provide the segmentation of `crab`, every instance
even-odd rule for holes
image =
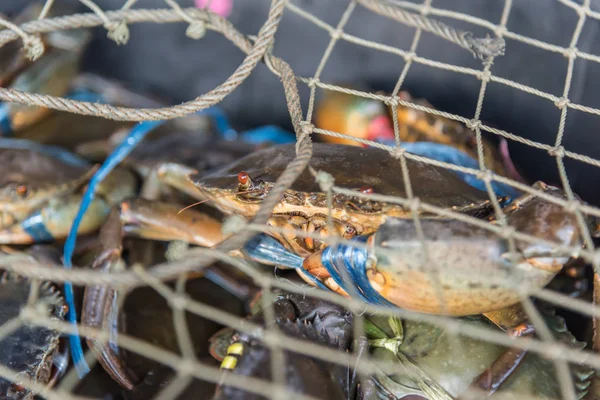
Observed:
[[[220,133],[216,133],[215,121],[206,114],[192,114],[183,118],[175,119],[153,129],[141,143],[123,160],[123,165],[136,173],[144,182],[140,197],[151,200],[162,200],[173,202],[189,201],[190,196],[195,198],[197,191],[193,184],[186,179],[187,175],[193,173],[207,173],[246,155],[264,145],[262,144],[250,144],[241,140],[225,140]],[[76,152],[83,157],[96,161],[103,160],[123,141],[128,131],[122,128],[105,140],[100,140],[82,144],[76,148]],[[186,197],[177,196],[176,192],[185,193]]]
[[[315,125],[319,128],[373,141],[394,140],[394,130],[391,120],[392,114],[382,101],[358,97],[351,94],[334,91],[326,91],[325,95],[318,105],[315,117]],[[398,105],[397,111],[399,134],[401,142],[432,142],[455,147],[476,160],[478,159],[476,134],[461,123],[444,117],[438,116],[408,107]],[[509,158],[503,156],[501,152],[491,142],[482,136],[484,159],[487,167],[502,176],[510,176],[515,179],[513,168]],[[407,91],[398,92],[398,99],[433,109],[435,108],[424,99],[414,99]],[[328,142],[358,146],[362,144],[351,139],[341,138],[321,134],[322,139]]]
[[[116,333],[124,332],[174,352],[180,351],[178,340],[173,324],[173,311],[169,304],[151,288],[141,288],[129,293],[124,293],[115,289],[94,285],[85,288],[81,318],[81,323],[87,326]],[[145,378],[156,369],[156,363],[132,354],[127,354],[114,343],[106,343],[93,338],[87,338],[88,347],[97,355],[99,362],[111,378],[127,391],[139,390],[143,391],[153,389],[145,386]],[[206,279],[197,279],[186,285],[191,291],[190,298],[202,299],[204,303],[219,307],[231,313],[239,313],[241,308],[232,293],[223,290],[218,286]],[[119,263],[123,249],[118,226],[106,223],[100,233],[104,247],[93,264],[94,269],[109,270]],[[208,338],[221,327],[214,322],[195,315],[188,315],[186,319],[196,356],[206,355]],[[126,296],[123,312],[111,313],[112,308],[107,300],[117,303]],[[224,280],[232,279],[215,268],[213,272]],[[203,273],[204,277],[210,274],[208,269]],[[118,220],[109,218],[110,223]]]
[[[348,239],[373,235],[390,218],[411,219],[414,211],[425,220],[445,222],[431,213],[417,211],[399,204],[364,199],[358,195],[371,193],[407,198],[399,160],[384,150],[319,143],[314,143],[311,168],[332,174],[337,186],[356,191],[358,196],[333,193],[331,211],[327,206],[327,197],[308,170],[295,181],[276,205],[268,222],[269,235],[242,250],[245,256],[259,262],[296,269],[308,282],[346,294],[341,281],[322,265],[321,254],[327,250],[326,237],[331,234]],[[169,177],[169,182],[202,200],[211,199],[211,204],[224,213],[252,218],[277,178],[295,155],[294,144],[265,148],[208,175],[188,169],[158,169],[158,175],[167,176],[167,172],[179,173]],[[115,230],[149,239],[166,241],[181,240],[201,246],[211,247],[224,240],[219,221],[192,209],[176,215],[172,206],[166,205],[142,208],[138,200],[133,202],[123,202],[108,220]],[[480,218],[490,218],[493,207],[488,195],[468,185],[448,170],[406,159],[414,196],[434,206]],[[457,301],[462,299],[463,305],[457,304],[453,315],[484,314],[513,335],[531,334],[531,327],[527,322],[513,317],[523,313],[509,314],[518,298],[514,296],[494,301],[493,295],[478,287],[470,288],[458,280],[448,279],[449,290],[455,292]],[[408,297],[407,301],[399,302],[399,306],[409,306],[412,299],[414,311],[440,313],[435,297],[403,296],[403,287],[396,287],[392,278],[381,279],[381,273],[366,276],[363,270],[361,289],[369,290],[380,297],[388,297],[392,302]],[[514,202],[511,209],[524,204],[523,208],[515,211],[515,221],[529,221],[528,230],[544,232],[547,216],[540,205],[538,212],[530,213],[536,209],[536,201],[526,202],[524,198]],[[531,286],[544,286],[564,260],[544,259],[533,268]],[[96,266],[108,271],[119,261],[119,243],[113,243],[106,248],[106,256],[98,258]],[[103,310],[96,315],[108,315],[113,312],[113,305],[106,296],[92,296],[86,303]],[[567,231],[573,234],[574,245],[578,238],[573,218],[564,217]],[[483,236],[481,241],[483,247],[494,244]],[[481,300],[478,308],[470,303],[478,295]],[[332,218],[333,233],[327,222],[328,215]],[[318,236],[296,235],[295,230]],[[506,199],[497,198],[502,205]],[[379,293],[374,289],[379,284]]]
[[[17,372],[20,376],[24,376],[36,383],[49,387],[53,386],[65,371],[68,364],[68,346],[61,336],[60,332],[41,326],[24,324],[0,341],[0,364]],[[18,317],[23,307],[27,306],[31,288],[31,282],[4,271],[0,279],[0,323],[4,324],[10,320]],[[51,318],[57,320],[63,320],[67,311],[67,307],[60,291],[52,284],[48,282],[40,283],[36,306]],[[18,381],[12,382],[0,377],[0,396],[5,399],[20,399],[31,400],[35,398],[35,393],[27,389]],[[49,257],[45,248],[34,247],[26,253],[20,253],[33,262],[48,265],[49,261],[58,266],[54,257]],[[16,250],[3,248],[2,253],[16,253]]]
[[[275,313],[275,323],[282,334],[333,348],[342,351],[348,351],[352,344],[353,314],[339,306],[328,302],[296,294],[282,294],[272,306]],[[286,351],[286,386],[289,390],[322,399],[355,399],[356,384],[356,376],[351,374],[348,367],[319,360],[294,352]],[[213,336],[211,350],[212,356],[221,361],[221,369],[231,370],[236,373],[262,379],[270,379],[271,352],[268,346],[252,336],[226,328]],[[223,383],[217,387],[213,400],[224,399],[263,399],[263,397]],[[249,320],[265,326],[265,316],[260,308]],[[227,346],[217,346],[225,341]]]
[[[333,193],[331,212],[327,206],[327,197],[309,171],[305,170],[284,194],[282,200],[275,206],[268,224],[276,228],[290,227],[308,233],[335,234],[345,238],[374,233],[388,217],[412,218],[412,212],[410,208],[398,204],[365,200],[356,196]],[[273,187],[275,181],[295,155],[295,148],[292,144],[273,147],[256,152],[212,174],[205,176],[194,174],[189,176],[200,193],[199,198],[209,198],[212,204],[225,214],[236,214],[250,219],[257,212],[263,199]],[[399,161],[388,152],[381,149],[314,143],[310,168],[332,174],[337,186],[367,194],[372,193],[403,198],[407,198],[406,188]],[[494,210],[487,194],[471,187],[448,170],[419,162],[407,160],[414,195],[435,206],[482,218],[489,215]],[[303,258],[325,247],[325,241],[297,236],[292,232],[283,234],[274,232],[274,236],[293,252]],[[332,217],[335,232],[327,232],[327,214]],[[423,216],[427,216],[427,212],[418,212]],[[498,198],[503,203],[505,198]]]
[[[366,338],[351,338],[353,315],[338,305],[301,294],[291,294],[282,292],[272,306],[277,326],[283,335],[310,340],[314,343],[331,346],[340,341],[344,350],[353,352],[360,358],[365,350],[370,353],[376,367],[375,374],[363,376],[357,388],[358,379],[347,380],[348,372],[336,363],[328,366],[328,373],[323,373],[317,366],[309,370],[299,367],[310,360],[307,356],[286,351],[287,372],[296,379],[287,381],[289,390],[305,393],[311,387],[336,388],[340,385],[347,388],[343,398],[368,400],[384,398],[395,399],[454,399],[460,396],[479,373],[482,365],[490,364],[507,349],[490,342],[461,335],[454,338],[443,328],[422,322],[379,316],[364,316]],[[264,365],[270,361],[270,350],[259,340],[226,327],[211,337],[211,355],[221,363],[221,368],[238,374],[265,379],[269,379],[269,369]],[[560,398],[561,392],[553,363],[536,354],[526,356],[519,368],[507,381],[493,398],[511,394],[552,399]],[[535,304],[557,341],[578,351],[586,344],[578,341],[568,330],[563,318],[556,315],[551,307],[545,304]],[[569,369],[575,384],[576,398],[582,398],[588,391],[593,373],[592,368],[578,364],[570,364]],[[243,390],[222,384],[214,398],[260,398]],[[480,316],[460,317],[462,324],[478,328],[499,329]],[[259,300],[261,291],[252,300],[252,322],[265,323]],[[318,397],[337,398],[334,393],[323,391],[313,395]],[[389,370],[379,367],[380,363],[394,366]],[[315,371],[322,383],[316,384]]]
[[[45,47],[44,53],[39,59],[32,63],[20,61],[22,56],[17,53],[14,68],[4,77],[5,84],[10,89],[33,93],[38,93],[55,96],[65,96],[69,91],[72,79],[76,76],[84,50],[92,37],[88,31],[81,29],[69,31],[49,33],[44,37]],[[34,107],[16,103],[1,103],[0,108],[0,136],[9,136],[33,125],[49,115],[50,109],[43,107]],[[24,12],[24,16],[31,16],[37,10],[33,8]],[[61,7],[57,7],[50,15],[56,15]]]
[[[444,219],[422,219],[419,223],[427,250],[425,254],[414,220],[389,218],[373,236],[356,239],[367,243],[367,248],[341,245],[336,248],[327,248],[310,256],[303,261],[303,268],[331,289],[345,295],[355,292],[367,302],[393,306],[424,313],[463,316],[481,314],[513,336],[531,336],[536,332],[518,303],[525,292],[546,286],[570,259],[569,255],[555,252],[556,244],[575,248],[583,246],[583,239],[575,215],[565,211],[561,206],[532,195],[525,195],[504,209],[507,224],[518,231],[547,242],[533,244],[516,239],[513,253],[507,240],[488,230],[458,220]],[[475,381],[476,385],[492,393],[510,376],[504,372],[514,369],[521,362],[524,352],[507,352]],[[566,198],[565,194],[557,188],[538,183],[536,187],[553,196]],[[588,218],[589,228],[596,228],[595,218]],[[351,280],[344,280],[340,271],[347,273]]]
[[[60,148],[42,145],[23,139],[0,139],[0,163],[3,167],[3,173],[0,179],[0,244],[27,244],[44,242],[66,238],[82,198],[83,190],[93,171],[93,166],[84,160]],[[99,228],[113,205],[133,195],[136,184],[135,176],[126,170],[119,169],[112,172],[102,184],[88,214],[84,218],[79,232],[81,234],[93,232]]]
[[[391,316],[387,321],[382,317],[372,316],[366,320],[366,329],[372,355],[376,360],[387,361],[399,366],[388,373],[382,370],[374,376],[379,390],[378,396],[366,396],[365,400],[384,398],[401,399],[411,395],[424,399],[431,399],[431,392],[436,393],[438,399],[454,399],[467,389],[472,381],[480,372],[480,365],[490,364],[507,349],[490,342],[471,338],[463,335],[453,338],[442,328],[422,322],[407,320],[401,321]],[[529,354],[523,361],[518,370],[510,376],[506,382],[493,398],[509,394],[516,396],[528,396],[547,399],[560,399],[562,394],[553,363],[537,354]],[[585,347],[585,343],[577,341],[567,328],[564,319],[556,315],[553,309],[543,304],[538,304],[537,308],[556,341],[579,351]],[[569,370],[573,379],[576,398],[581,399],[587,394],[594,371],[589,367],[578,364],[569,364]],[[482,317],[463,317],[460,322],[468,326],[495,329]],[[459,346],[454,345],[454,340],[459,342]],[[404,371],[399,375],[396,371]]]

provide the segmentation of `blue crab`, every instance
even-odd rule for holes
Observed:
[[[60,333],[52,329],[41,326],[24,324],[0,341],[0,364],[16,371],[36,383],[48,386],[53,386],[66,370],[68,363],[68,348]],[[19,316],[20,311],[28,304],[31,287],[31,282],[15,275],[3,272],[0,278],[0,323],[3,324]],[[48,282],[42,282],[39,288],[38,299],[36,303],[52,319],[63,320],[68,310],[59,288]],[[26,389],[19,381],[13,382],[0,377],[0,396],[4,399],[16,399],[32,400],[36,394]],[[59,265],[55,257],[49,254],[45,248],[33,247],[26,253],[20,253],[32,262],[37,263]],[[16,253],[15,250],[3,248],[2,254]]]

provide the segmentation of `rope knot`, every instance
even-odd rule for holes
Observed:
[[[401,147],[396,147],[390,151],[391,156],[397,159],[400,159],[405,156],[406,150],[405,148]]]
[[[493,173],[491,170],[487,169],[480,171],[476,174],[477,178],[487,183],[492,183],[494,174]]]
[[[561,98],[555,101],[554,103],[556,107],[562,110],[563,109],[569,104],[569,100],[563,97],[561,97]]]
[[[184,241],[180,241],[176,240],[177,241],[171,241],[168,245],[167,249],[165,253],[165,257],[167,261],[174,261],[178,260],[182,258],[189,247],[189,243]]]
[[[315,127],[312,123],[305,121],[301,121],[303,122],[300,122],[301,129],[300,130],[300,136],[299,141],[313,133]]]
[[[247,222],[243,217],[235,214],[225,219],[223,223],[221,228],[222,232],[225,236],[229,236],[242,230],[246,228],[245,227]]]
[[[389,106],[393,108],[397,108],[399,104],[399,102],[397,98],[395,97],[391,97],[387,99],[383,102],[388,106]]]
[[[465,123],[468,129],[474,131],[481,126],[481,122],[478,120],[470,120]]]
[[[477,78],[486,83],[490,81],[491,76],[491,72],[488,70],[483,70],[485,71],[481,71],[477,74]]]
[[[26,52],[27,58],[32,61],[36,60],[44,53],[45,49],[43,42],[39,36],[35,35],[31,35],[26,37],[23,41],[24,48]]]
[[[198,40],[204,37],[206,33],[206,25],[204,21],[199,20],[195,20],[189,24],[186,30],[186,36],[187,36],[192,39],[197,40]]]
[[[46,317],[47,315],[42,314],[40,315],[39,311],[34,307],[36,306],[27,306],[22,308],[19,316],[22,321],[26,323],[28,322],[32,322],[34,321],[41,316]]]
[[[117,21],[110,22],[104,26],[108,31],[107,37],[112,40],[119,45],[123,45],[128,42],[130,33],[125,20]]]
[[[506,34],[507,30],[505,26],[498,26],[494,31],[494,32],[497,37],[501,37]]]
[[[502,226],[500,234],[503,238],[508,240],[509,239],[515,235],[516,230],[513,226],[507,225],[503,225],[505,226]]]
[[[551,148],[553,149],[548,150],[549,155],[560,158],[564,158],[565,154],[565,150],[563,146],[560,146],[556,147]]]
[[[404,56],[405,63],[412,62],[416,56],[416,53],[413,51],[409,51],[411,52],[407,52]]]
[[[419,198],[418,197],[414,197],[408,201],[408,205],[410,210],[413,212],[418,212],[420,208],[421,202]]]
[[[335,180],[333,176],[330,174],[324,171],[319,170],[316,175],[315,179],[323,192],[330,192],[332,189],[334,185]]]
[[[341,37],[343,33],[341,30],[342,29],[337,29],[333,31],[332,31],[330,35],[333,40],[339,40]]]
[[[576,47],[572,47],[564,50],[563,55],[567,58],[571,59],[575,59],[577,56],[578,49]]]
[[[296,149],[296,153],[300,152],[299,151],[299,147],[301,143],[308,138],[310,138],[310,136],[313,132],[315,127],[312,123],[306,121],[302,121],[298,124],[300,125],[300,130],[298,134],[295,147]]]
[[[196,371],[196,367],[195,363],[188,359],[184,359],[177,363],[177,371],[178,375],[183,376],[193,376],[193,375]]]
[[[498,56],[504,55],[505,49],[505,41],[502,37],[491,38],[488,33],[485,38],[474,38],[470,32],[466,32],[463,36],[469,47],[476,57],[483,61],[487,62],[491,59]]]
[[[171,308],[178,310],[184,310],[188,304],[188,300],[187,295],[183,294],[179,294],[174,296],[169,299],[169,304]]]
[[[564,207],[565,211],[572,214],[576,212],[579,208],[580,206],[580,202],[576,200],[569,200],[571,201],[567,201],[566,205]]]

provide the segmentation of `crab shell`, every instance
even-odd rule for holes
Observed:
[[[52,386],[64,370],[68,348],[62,345],[60,338],[60,332],[41,326],[33,325],[23,325],[0,341],[0,364],[14,370],[40,384]],[[0,325],[20,316],[21,309],[27,304],[30,289],[30,282],[23,279],[4,275],[0,282]],[[63,320],[66,313],[66,305],[62,296],[51,283],[43,282],[39,289],[38,304],[44,307],[52,319]],[[19,383],[0,378],[0,397],[10,399],[32,399],[35,394],[22,387]]]
[[[273,305],[277,327],[284,335],[320,344],[339,351],[348,351],[352,340],[353,315],[338,305],[296,294],[289,294],[280,298]],[[286,369],[285,373],[287,388],[292,392],[302,393],[318,399],[337,399],[344,400],[352,397],[354,386],[351,382],[348,367],[319,360],[297,352],[285,351]],[[231,349],[235,346],[240,350],[226,356],[225,359],[236,357],[234,373],[269,380],[271,376],[271,351],[269,346],[248,334],[234,333]],[[212,400],[255,399],[265,398],[240,389],[223,384],[218,387]],[[265,324],[265,317],[261,311],[252,317],[252,322]],[[230,338],[226,329],[213,336],[212,342],[215,343],[215,337]]]
[[[255,152],[224,168],[204,177],[195,174],[189,177],[204,196],[212,200],[214,205],[224,213],[241,215],[250,218],[258,211],[263,197],[272,189],[276,180],[295,156],[295,145],[275,146]],[[407,199],[407,193],[400,162],[385,150],[323,143],[313,143],[313,154],[309,165],[317,171],[323,171],[332,175],[338,187]],[[408,171],[414,196],[431,205],[477,216],[485,216],[491,212],[491,204],[487,194],[468,185],[452,172],[445,169],[407,159]],[[325,226],[328,213],[327,196],[307,168],[284,194],[282,200],[275,206],[269,224],[278,227],[291,227],[311,232],[317,231]],[[399,204],[361,199],[334,192],[331,215],[339,232],[347,238],[373,233],[389,217],[409,218],[413,215],[411,209]],[[323,246],[312,244],[291,234],[278,237],[288,248],[302,256],[309,254]],[[238,178],[240,172],[247,172],[257,189],[251,194],[237,194],[240,189]]]
[[[0,164],[3,168],[3,172],[0,178],[0,210],[5,211],[1,226],[5,227],[27,216],[32,209],[41,205],[53,196],[72,191],[84,181],[91,166],[78,159],[71,160],[61,156],[41,151],[43,147],[35,145],[29,149],[22,147],[12,147],[13,143],[20,144],[32,144],[24,140],[1,139],[0,144]],[[69,154],[67,151],[60,154]]]
[[[370,284],[386,299],[402,308],[433,314],[444,313],[458,316],[471,315],[498,310],[519,302],[525,292],[546,286],[570,258],[564,254],[552,256],[558,245],[581,247],[583,242],[576,216],[564,210],[562,206],[547,201],[538,197],[530,197],[520,205],[518,200],[506,209],[506,222],[518,232],[550,243],[515,240],[516,259],[511,259],[511,250],[509,241],[490,230],[457,220],[443,219],[424,219],[419,222],[427,247],[425,253],[414,222],[406,219],[388,219],[369,240],[374,247],[371,256],[375,262],[366,271]],[[542,188],[552,196],[564,197],[564,193],[556,188],[546,185]]]
[[[43,145],[24,139],[1,139],[0,140],[0,164],[2,168],[0,179],[0,243],[26,244],[40,240],[48,240],[46,236],[58,238],[66,236],[79,205],[84,185],[88,182],[94,171],[93,166],[85,160],[59,147]],[[112,205],[133,194],[136,181],[132,173],[123,169],[114,169],[99,186],[89,211],[83,218],[79,234],[89,233],[102,224]],[[44,234],[38,235],[41,230]]]
[[[486,341],[479,340],[460,335],[455,338],[461,346],[456,346],[452,336],[442,328],[416,321],[402,320],[404,336],[399,351],[416,363],[425,373],[430,378],[439,384],[452,396],[457,396],[466,389],[479,374],[505,351],[505,347]],[[511,395],[516,399],[529,396],[542,399],[561,399],[560,383],[553,362],[535,353],[527,354],[519,367],[491,398],[505,398]],[[428,397],[413,380],[402,374],[386,376],[384,373],[377,378],[383,393],[391,399],[401,399],[410,394]],[[578,341],[568,330],[563,318],[555,315],[553,310],[546,307],[538,307],[555,340],[576,350],[585,348],[585,343]],[[582,398],[588,390],[593,370],[585,365],[569,364],[569,368],[573,378],[577,398]],[[499,329],[481,317],[469,317],[461,319],[464,324],[478,328]],[[392,353],[382,348],[375,348],[372,356],[377,360],[399,362]],[[371,321],[384,330],[388,330],[384,317],[370,317]]]

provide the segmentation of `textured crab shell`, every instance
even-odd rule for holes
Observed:
[[[527,262],[510,263],[506,257],[510,250],[508,241],[489,230],[462,221],[449,219],[421,219],[419,227],[427,243],[426,253],[413,220],[388,218],[374,236],[375,253],[377,261],[377,271],[380,275],[380,294],[399,307],[416,311],[430,313],[446,312],[455,316],[475,315],[483,312],[494,311],[519,302],[523,290],[544,287],[555,275],[557,271],[531,267]],[[534,224],[535,219],[531,218],[527,222]],[[430,274],[435,269],[436,275]],[[443,303],[439,300],[442,295]]]
[[[4,148],[0,147],[0,162],[5,172],[0,178],[0,185],[4,186],[9,183],[17,182],[32,185],[32,188],[38,188],[46,186],[66,184],[78,178],[85,173],[89,169],[84,167],[65,162],[58,157],[31,150],[11,148]]]
[[[48,384],[52,375],[53,359],[59,349],[59,343],[60,333],[54,330],[34,325],[23,325],[0,341],[0,364],[28,377],[35,382],[42,384]],[[30,291],[30,281],[17,278],[3,277],[0,283],[0,325],[18,317],[22,309],[26,305]],[[62,320],[65,314],[65,305],[63,297],[52,284],[46,282],[41,284],[37,304],[46,308],[49,317],[53,319]],[[0,396],[11,395],[16,398],[28,398],[34,394],[26,391],[14,394],[14,383],[0,377]]]
[[[471,382],[491,364],[507,348],[490,342],[477,340],[464,336],[457,336],[459,346],[455,347],[452,338],[444,329],[425,323],[403,320],[404,335],[403,342],[399,348],[402,353],[413,361],[432,379],[444,388],[450,395],[455,396],[467,389]],[[545,359],[534,353],[530,353],[525,356],[522,364],[491,398],[512,394],[514,398],[529,397],[544,399],[562,399],[558,376],[552,361]],[[577,341],[567,329],[564,319],[554,314],[552,310],[540,308],[545,321],[557,341],[577,350],[584,348],[585,344]],[[576,391],[577,398],[582,398],[587,392],[593,372],[591,368],[581,365],[569,364]],[[383,386],[383,392],[400,398],[410,393],[427,397],[418,387],[415,382],[401,376],[392,376],[393,380],[401,385]],[[469,317],[462,319],[464,323],[477,327],[496,328],[482,317]],[[380,348],[373,351],[373,357],[389,361],[395,359],[389,351]],[[384,319],[374,319],[379,327],[388,327]]]
[[[366,186],[372,188],[375,194],[404,198],[408,198],[400,162],[388,152],[377,148],[362,148],[351,146],[321,143],[314,143],[312,156],[309,165],[316,170],[330,173],[335,180],[335,185],[346,189],[357,190]],[[254,181],[264,181],[267,192],[284,170],[296,156],[294,144],[274,146],[255,152],[226,167],[206,176],[194,175],[189,177],[203,194],[213,199],[216,206],[225,212],[232,212],[252,215],[258,208],[258,204],[248,204],[226,194],[236,192],[238,187],[238,174],[243,171],[247,172]],[[454,173],[446,169],[407,159],[408,170],[414,195],[424,202],[438,207],[465,210],[482,211],[490,208],[490,201],[487,193],[477,190],[464,182]],[[285,193],[282,204],[306,209],[326,207],[326,195],[307,168]],[[334,200],[334,208],[346,203],[348,197],[336,193]],[[398,205],[392,206],[406,213],[411,211]]]
[[[338,305],[300,295],[293,294],[282,297],[273,304],[277,326],[283,335],[333,348],[344,352],[349,348],[352,338],[352,329],[353,315]],[[322,399],[351,399],[354,386],[348,380],[350,375],[348,367],[319,360],[296,352],[284,351],[286,363],[286,382],[289,390]],[[243,352],[239,359],[235,368],[235,373],[256,378],[271,379],[271,350],[269,346],[247,334],[233,334],[233,342],[243,343]],[[221,385],[217,390],[213,399],[262,399],[265,398],[228,385]],[[231,331],[223,330],[213,336],[213,344],[216,337],[223,336],[219,339],[230,337]],[[264,315],[260,312],[252,317],[253,322],[264,323]]]

